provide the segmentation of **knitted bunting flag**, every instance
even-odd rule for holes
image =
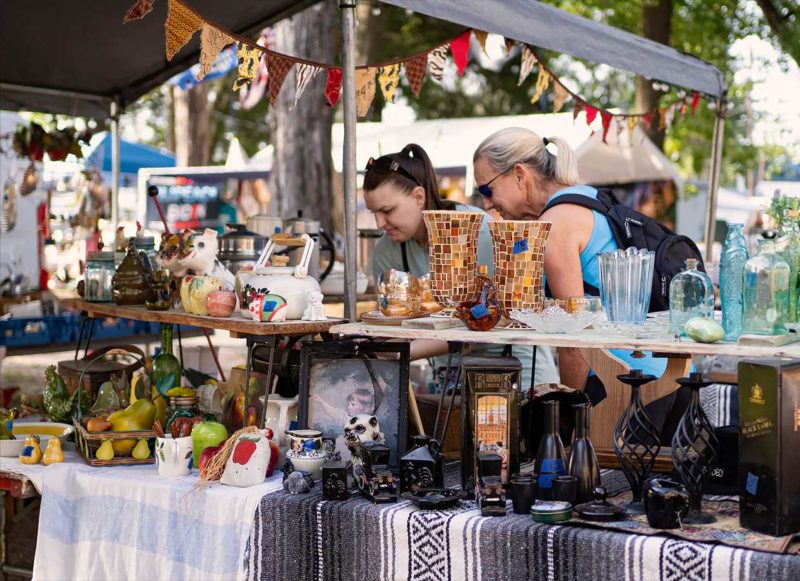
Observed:
[[[237,57],[238,65],[237,72],[238,76],[233,85],[233,89],[237,91],[254,80],[256,75],[260,56],[260,52],[256,49],[243,43],[237,43]]]
[[[699,103],[700,97],[700,96],[699,92],[695,91],[693,91],[692,95],[691,106],[692,114],[694,114]]]
[[[470,39],[471,31],[468,30],[455,39],[450,44],[450,50],[457,68],[459,76],[462,76],[468,63],[468,55],[470,43]]]
[[[585,103],[579,99],[575,99],[573,107],[573,123],[574,123],[577,117],[580,113],[580,112],[584,110]]]
[[[218,55],[225,47],[234,42],[233,39],[221,31],[211,26],[207,23],[203,23],[201,31],[201,36],[200,43],[201,49],[199,62],[200,62],[200,70],[196,76],[198,81],[203,79],[211,70]]]
[[[628,130],[630,144],[632,145],[632,141],[635,129],[638,124],[640,120],[638,116],[632,116],[627,118]]]
[[[528,45],[524,44],[522,48],[520,70],[518,84],[520,87],[533,70],[536,60],[535,55]]]
[[[123,23],[127,23],[137,19],[141,19],[152,11],[154,0],[136,0],[126,13],[123,19]]]
[[[553,109],[554,113],[558,113],[563,107],[564,102],[568,99],[570,95],[566,88],[558,81],[554,80],[553,82],[554,86],[554,107]]]
[[[291,108],[292,110],[297,106],[299,99],[305,90],[307,86],[315,77],[321,69],[321,67],[305,63],[298,63],[296,69],[296,80],[294,100],[293,104]]]
[[[542,94],[546,91],[549,85],[550,81],[550,74],[540,66],[535,87],[535,93],[531,99],[531,103],[536,103],[539,99]]]
[[[478,41],[482,51],[486,54],[486,42],[488,35],[487,31],[476,30],[472,30],[475,36]]]
[[[337,67],[332,67],[327,69],[327,78],[325,90],[325,95],[329,106],[335,106],[339,99],[342,85],[342,69]]]
[[[176,0],[168,0],[167,18],[165,24],[166,54],[167,60],[171,60],[176,53],[184,46],[185,46],[197,30],[202,26],[203,22],[201,18],[184,5]]]
[[[411,89],[415,96],[419,96],[424,77],[428,64],[428,54],[423,54],[414,57],[404,62],[405,74]]]
[[[278,96],[286,77],[294,65],[295,62],[272,53],[267,53],[268,86],[270,103],[273,107],[277,101]]]
[[[602,137],[603,143],[607,143],[607,136],[612,118],[612,114],[608,112],[601,109],[600,113],[603,130]]]
[[[390,103],[394,102],[396,89],[399,83],[400,67],[400,63],[385,66],[379,68],[379,82],[382,94],[385,100]]]
[[[598,111],[597,109],[585,103],[584,102],[584,107],[586,114],[586,121],[587,125],[591,125],[595,119],[597,115]]]
[[[373,67],[356,69],[356,92],[357,114],[360,117],[365,117],[374,98],[376,87],[376,75],[377,69]]]
[[[443,78],[443,71],[448,47],[447,43],[434,49],[428,54],[428,65],[432,78],[439,83],[441,83]]]

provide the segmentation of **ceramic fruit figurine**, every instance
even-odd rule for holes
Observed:
[[[220,261],[217,256],[218,252],[218,234],[216,230],[206,229],[201,233],[193,233],[185,238],[178,259],[180,265],[200,275],[205,275],[221,279],[224,285],[225,290],[234,290],[235,277]]]
[[[324,296],[322,292],[310,288],[307,292],[307,305],[302,316],[302,320],[311,321],[322,321],[327,320],[324,310],[323,301]]]
[[[118,305],[143,305],[151,297],[152,289],[152,282],[151,275],[142,262],[138,252],[131,241],[128,247],[126,255],[112,279],[112,298],[114,303]]]
[[[155,418],[156,410],[155,404],[149,400],[143,399],[139,399],[125,409],[117,411],[108,417],[108,421],[112,424],[112,431],[120,431],[124,432],[133,431],[148,430],[152,425]],[[137,443],[135,439],[123,439],[121,440],[114,440],[111,444],[115,455],[120,456],[125,456],[129,455]]]
[[[228,437],[227,430],[223,424],[213,421],[202,421],[193,427],[191,433],[193,452],[193,459],[195,467],[200,465],[200,457],[203,451],[207,448],[221,445]]]
[[[19,456],[20,463],[28,465],[38,464],[42,458],[42,454],[40,446],[40,439],[38,435],[30,435],[26,438],[24,446]]]
[[[50,438],[42,458],[43,465],[48,465],[56,463],[60,463],[64,461],[64,455],[62,450],[60,438]]]
[[[237,303],[235,293],[231,291],[219,290],[221,291],[213,291],[209,293],[206,299],[206,306],[209,316],[223,318],[230,317],[234,311]]]
[[[200,275],[198,276],[184,277],[184,283],[187,287],[185,294],[182,286],[182,298],[184,310],[189,313],[204,316],[208,316],[207,303],[207,298],[209,294],[215,291],[223,290],[224,284],[220,278],[211,276]],[[189,279],[187,284],[185,279]]]
[[[273,294],[260,295],[250,301],[249,309],[252,319],[257,322],[277,322],[286,320],[289,309],[287,302],[283,297]]]
[[[104,440],[101,445],[98,449],[95,455],[97,460],[108,461],[114,458],[114,449],[111,440]]]
[[[132,451],[132,455],[134,459],[143,460],[149,458],[150,454],[150,450],[146,439],[140,439]]]

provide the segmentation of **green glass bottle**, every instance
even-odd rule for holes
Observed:
[[[152,380],[157,390],[162,397],[167,398],[166,392],[174,387],[179,387],[181,383],[182,372],[181,365],[177,358],[173,355],[172,344],[172,336],[173,330],[171,324],[161,324],[161,353],[154,359],[152,369]]]

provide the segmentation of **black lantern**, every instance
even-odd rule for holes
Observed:
[[[415,447],[403,456],[400,460],[400,492],[416,492],[422,488],[443,488],[444,472],[444,457],[440,452],[440,443],[426,435],[416,435],[414,439]]]

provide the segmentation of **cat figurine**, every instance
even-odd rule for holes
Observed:
[[[218,258],[218,234],[216,230],[206,229],[201,233],[195,232],[184,238],[182,249],[178,258],[178,262],[181,266],[190,270],[196,274],[214,277],[221,279],[225,290],[234,291],[235,283],[235,277],[221,262]]]

